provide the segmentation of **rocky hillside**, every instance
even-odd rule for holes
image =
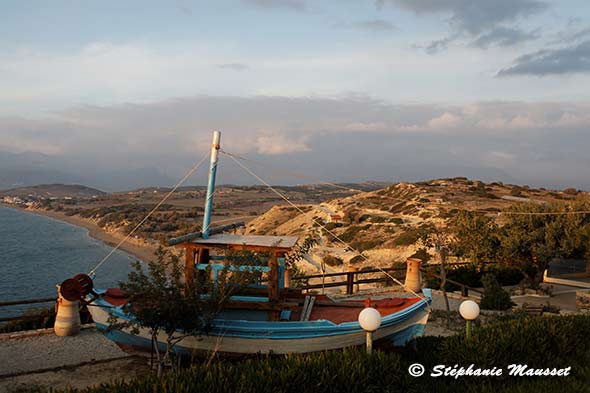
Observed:
[[[336,253],[346,263],[357,254],[345,251],[344,245],[325,231],[318,231],[318,225],[313,223],[312,218],[321,223],[340,238],[358,250],[362,251],[376,259],[384,261],[402,260],[416,251],[420,228],[427,226],[445,226],[450,218],[462,210],[471,210],[495,217],[501,221],[502,217],[499,213],[502,209],[518,202],[532,202],[541,203],[571,200],[588,194],[572,189],[554,191],[543,189],[533,189],[527,186],[510,185],[499,183],[486,183],[465,178],[454,178],[415,183],[398,183],[376,191],[358,193],[351,196],[330,200],[318,205],[302,205],[305,215],[292,207],[276,206],[261,216],[248,223],[247,232],[256,234],[303,235],[315,233],[320,235],[320,243],[328,250]]]

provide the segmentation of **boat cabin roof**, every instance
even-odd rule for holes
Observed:
[[[211,248],[233,246],[248,248],[277,249],[291,249],[296,243],[299,237],[295,236],[273,236],[251,235],[218,234],[217,234],[211,235],[206,239],[200,238],[195,239],[189,242],[199,246],[211,246]]]

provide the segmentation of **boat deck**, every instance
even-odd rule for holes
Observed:
[[[368,306],[376,308],[383,316],[391,315],[404,309],[420,301],[420,297],[406,298],[390,298],[375,300],[334,301],[334,300],[325,295],[314,295],[316,298],[316,303],[313,307],[309,317],[309,321],[313,321],[326,320],[338,324],[346,322],[356,321],[361,310]],[[244,309],[234,306],[240,302],[233,302],[233,306],[231,310],[225,310],[220,314],[220,318],[227,319],[257,321],[269,321],[269,310],[257,310],[246,307]],[[128,300],[120,289],[116,288],[109,288],[102,297],[102,299],[114,306],[120,306],[125,304]],[[302,304],[305,295],[300,295],[286,300],[285,304],[289,304],[291,312],[288,321],[299,321],[303,310],[303,306],[295,308],[291,306],[297,302]]]

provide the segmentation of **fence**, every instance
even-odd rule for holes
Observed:
[[[298,286],[297,288],[305,290],[338,287],[346,286],[346,294],[351,295],[355,293],[355,288],[362,284],[381,283],[392,282],[391,278],[385,275],[385,273],[406,272],[406,267],[399,267],[395,267],[380,269],[352,270],[344,272],[296,276],[292,278],[294,281],[301,280],[306,280],[318,278],[344,277],[343,281],[332,282]],[[461,288],[461,295],[467,297],[470,290],[482,294],[481,290],[477,289],[447,278],[446,281]],[[422,273],[435,278],[442,279],[441,275],[432,270],[441,266],[438,264],[425,265],[420,269]],[[445,265],[448,270],[457,266],[463,266],[471,264],[469,263],[454,263]],[[379,272],[385,276],[371,278],[360,278],[360,276],[371,274],[379,274]]]
[[[0,302],[0,308],[4,307],[20,305],[35,304],[43,303],[56,302],[57,298],[53,297],[51,298],[41,298],[21,300],[8,301],[4,302]],[[44,316],[44,314],[25,314],[20,316],[10,317],[0,317],[0,323],[4,322],[8,322],[18,320],[33,319],[38,318]]]

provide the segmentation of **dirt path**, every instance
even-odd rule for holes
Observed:
[[[81,330],[79,335],[71,337],[58,337],[53,334],[45,334],[29,337],[6,339],[0,340],[0,392],[29,392],[43,391],[50,388],[65,388],[69,386],[78,388],[82,388],[119,379],[128,379],[144,374],[149,369],[147,359],[143,357],[129,355],[121,350],[117,346],[94,329]]]

